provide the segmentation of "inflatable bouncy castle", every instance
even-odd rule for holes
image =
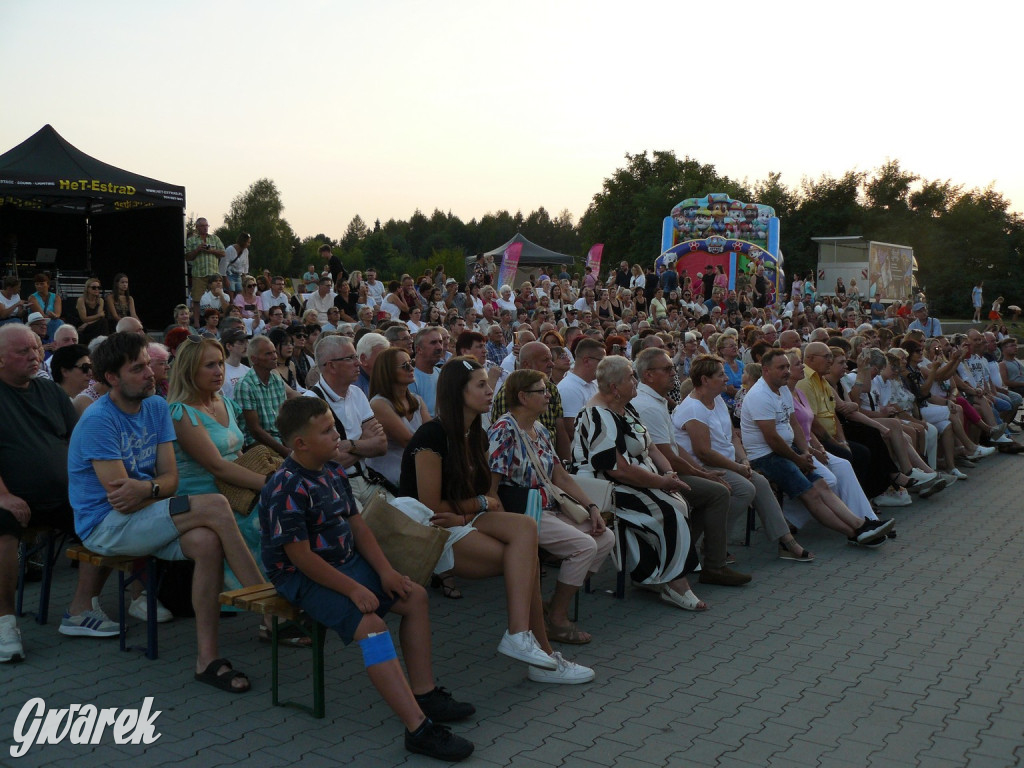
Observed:
[[[677,204],[663,221],[662,252],[655,262],[657,272],[663,266],[690,277],[695,291],[700,285],[699,277],[710,268],[721,267],[728,280],[728,290],[747,290],[758,268],[762,267],[772,295],[767,302],[771,304],[784,288],[783,262],[779,247],[779,220],[770,206],[734,200],[724,193],[712,193],[700,198],[688,198]]]

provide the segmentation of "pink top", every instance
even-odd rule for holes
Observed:
[[[792,389],[794,405],[794,409],[797,420],[804,434],[806,439],[810,440],[811,430],[811,426],[814,418],[814,414],[803,392],[797,388]]]

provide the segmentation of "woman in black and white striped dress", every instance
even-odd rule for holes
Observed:
[[[577,417],[573,448],[573,471],[577,474],[608,479],[616,484],[616,517],[619,524],[626,526],[626,563],[634,582],[659,592],[663,600],[686,610],[704,611],[709,607],[691,591],[686,575],[699,570],[699,560],[692,544],[687,523],[688,506],[678,492],[685,487],[660,452],[654,449],[647,431],[629,402],[636,396],[636,382],[630,362],[625,357],[609,355],[597,367],[598,392]]]

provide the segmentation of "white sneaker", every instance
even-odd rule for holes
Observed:
[[[946,483],[947,488],[954,484],[959,478],[955,475],[951,473],[943,472],[939,475]]]
[[[12,614],[0,616],[0,663],[22,661],[25,657],[20,632],[17,626],[16,617]]]
[[[923,484],[932,480],[936,480],[938,476],[936,472],[926,472],[917,468],[913,468],[909,474],[910,478],[917,480],[918,484]]]
[[[996,445],[1013,444],[1014,441],[1008,436],[1004,433],[997,438],[992,440],[992,444]]]
[[[591,682],[595,676],[594,671],[590,668],[575,663],[564,658],[557,650],[550,657],[556,662],[557,666],[554,670],[541,669],[531,665],[528,670],[528,678],[535,682],[559,684],[581,684]]]
[[[128,613],[133,617],[146,622],[148,616],[147,607],[147,593],[145,590],[141,592],[140,596],[132,600],[129,606]],[[165,623],[170,621],[174,618],[172,612],[167,609],[158,599],[156,602],[156,619],[157,623]]]
[[[949,475],[956,479],[965,481],[969,479],[969,476],[958,469],[954,468],[949,473]]]
[[[912,500],[903,488],[898,493],[891,490],[875,497],[872,501],[877,507],[902,507],[912,504]]]
[[[548,670],[557,670],[559,666],[556,660],[551,656],[544,652],[537,642],[531,631],[528,630],[511,635],[507,630],[498,646],[498,652],[515,659]]]
[[[62,618],[59,633],[69,636],[114,637],[120,635],[120,628],[118,623],[111,620],[104,612],[97,597],[92,597],[92,609],[81,614],[72,616],[67,610]]]
[[[996,448],[989,446],[984,446],[978,445],[973,453],[969,454],[966,458],[970,460],[975,460],[989,456],[996,452]]]

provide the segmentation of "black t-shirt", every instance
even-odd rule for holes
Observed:
[[[347,278],[347,274],[345,271],[341,261],[333,252],[328,261],[328,267],[333,280],[337,281],[339,274],[343,276],[343,280]]]
[[[0,383],[0,475],[11,493],[24,499],[31,505],[49,506],[67,502],[68,481],[67,468],[68,441],[78,418],[69,397],[58,385],[48,379],[33,379],[25,390]]]
[[[336,307],[353,319],[348,322],[354,322],[358,320],[358,306],[356,301],[350,292],[350,297],[348,301],[343,300],[340,294],[336,295],[334,301],[334,306]]]
[[[441,457],[442,463],[446,461],[449,452],[447,434],[440,422],[435,419],[422,425],[414,434],[407,445],[402,456],[399,489],[399,495],[419,498],[415,464],[415,455],[418,450],[425,449],[435,452]],[[449,489],[442,475],[441,499],[449,499]],[[477,490],[477,494],[486,494],[489,490],[489,486]]]

